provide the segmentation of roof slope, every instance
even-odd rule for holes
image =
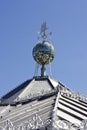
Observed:
[[[12,91],[10,92],[6,95],[2,97],[2,103],[0,107],[3,107],[0,112],[0,127],[1,125],[4,129],[5,128],[4,124],[8,123],[8,124],[12,125],[11,124],[15,126],[15,127],[19,127],[19,123],[20,125],[22,122],[23,126],[27,121],[28,125],[30,122],[30,128],[35,127],[33,126],[35,123],[37,119],[40,126],[41,128],[43,125],[48,126],[48,122],[49,124],[51,119],[52,120],[53,109],[54,109],[56,99],[58,92],[57,88],[56,88],[58,84],[54,85],[56,86],[54,87],[51,80],[47,77],[42,78],[36,77],[31,80],[27,81],[24,83],[22,84],[22,89],[21,86],[20,86]],[[19,98],[18,99],[18,100],[15,99]],[[10,125],[9,127],[11,127]],[[23,85],[24,84],[24,87]],[[15,95],[17,96],[14,96]]]
[[[35,97],[39,95],[44,95],[42,94],[47,93],[55,89],[57,89],[55,88],[59,85],[58,84],[55,80],[54,83],[50,78],[46,77],[35,77],[30,80],[28,80],[23,83],[8,93],[1,98],[1,103],[4,104],[13,104],[11,103],[15,102],[28,99],[32,97]]]

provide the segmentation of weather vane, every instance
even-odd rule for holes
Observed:
[[[43,22],[43,25],[42,23],[41,28],[39,34],[41,37],[42,38],[45,40],[46,38],[47,40],[48,35],[51,35],[53,33],[51,32],[47,34],[46,32],[48,28],[46,22]],[[39,36],[39,38],[40,38],[40,37]]]

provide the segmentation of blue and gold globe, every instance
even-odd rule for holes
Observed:
[[[42,41],[42,43],[35,44],[37,45],[33,48],[33,52],[32,53],[35,60],[38,64],[43,65],[49,64],[49,63],[53,61],[54,57],[54,48],[52,44],[46,41]]]

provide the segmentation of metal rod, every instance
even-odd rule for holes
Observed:
[[[41,76],[44,77],[45,75],[45,65],[42,65],[41,70]]]

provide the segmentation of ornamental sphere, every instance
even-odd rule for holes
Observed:
[[[43,65],[49,64],[54,58],[54,48],[52,44],[46,41],[44,41],[41,43],[35,44],[37,45],[33,48],[33,52],[32,53],[35,60],[38,64]]]

